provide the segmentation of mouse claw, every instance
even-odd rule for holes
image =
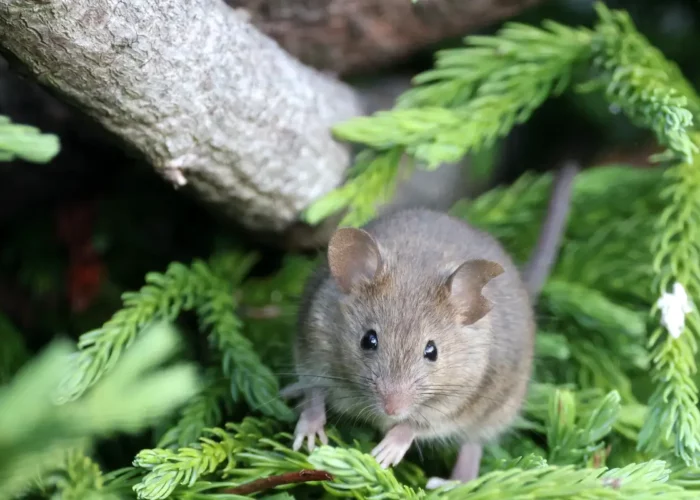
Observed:
[[[306,440],[308,452],[311,453],[315,448],[316,436],[324,446],[328,444],[328,439],[324,429],[326,421],[325,411],[320,411],[316,408],[308,408],[302,412],[294,432],[295,437],[292,448],[295,452],[302,448],[304,440]]]
[[[412,444],[414,437],[414,433],[412,429],[406,425],[401,424],[391,429],[384,438],[371,452],[381,467],[385,469],[391,466],[395,466],[399,464]]]

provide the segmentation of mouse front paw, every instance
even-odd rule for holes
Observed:
[[[401,424],[390,429],[381,442],[373,449],[371,453],[376,459],[382,468],[388,468],[390,465],[395,466],[400,463],[413,442],[415,435],[414,431],[407,425]]]
[[[324,428],[326,421],[325,410],[322,408],[312,407],[304,410],[301,414],[296,426],[294,433],[295,437],[293,445],[293,450],[298,452],[306,438],[307,442],[307,448],[310,453],[315,447],[315,441],[317,436],[323,445],[328,445],[328,440]]]

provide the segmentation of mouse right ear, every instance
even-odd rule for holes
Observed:
[[[382,260],[379,247],[374,238],[366,230],[354,228],[341,228],[334,233],[330,240],[328,248],[328,261],[331,274],[344,293],[349,293],[353,288],[362,283],[371,282],[381,270]]]
[[[471,325],[486,315],[491,309],[492,305],[482,294],[483,287],[490,281],[504,272],[503,266],[495,262],[482,259],[474,259],[462,263],[452,274],[448,279],[447,284],[451,299],[460,312],[463,325]]]

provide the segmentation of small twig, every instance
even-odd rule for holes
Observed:
[[[289,484],[319,481],[332,481],[334,478],[330,473],[319,470],[303,470],[296,472],[292,472],[268,477],[252,481],[231,489],[223,490],[221,493],[244,495],[258,492],[284,485]]]

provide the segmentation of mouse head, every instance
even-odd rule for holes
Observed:
[[[335,325],[340,332],[338,349],[345,354],[342,360],[344,375],[352,379],[356,387],[362,387],[363,406],[372,408],[374,416],[390,421],[411,420],[420,425],[438,406],[443,416],[452,406],[459,407],[473,393],[486,370],[490,340],[488,321],[484,321],[492,307],[491,302],[481,294],[484,286],[505,271],[501,265],[493,261],[477,259],[457,263],[441,272],[432,272],[398,260],[369,233],[363,229],[343,228],[336,231],[329,244],[328,259],[330,273],[343,295],[339,303],[343,325]]]

